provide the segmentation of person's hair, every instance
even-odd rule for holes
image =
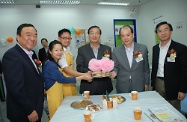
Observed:
[[[64,29],[59,30],[58,35],[59,38],[63,33],[68,32],[71,36],[71,33],[69,29],[64,28]]]
[[[34,25],[26,23],[22,24],[17,28],[17,35],[20,35],[21,37],[21,32],[24,27],[33,27],[36,31],[37,33],[36,27],[35,29]]]
[[[45,40],[47,42],[49,41],[45,38],[43,38],[41,39],[41,43],[42,45],[42,40]]]
[[[90,34],[90,30],[94,28],[98,28],[100,32],[100,36],[102,33],[102,32],[100,28],[98,26],[94,25],[95,26],[91,26],[88,30],[88,34]]]
[[[58,63],[58,61],[57,63],[49,52],[50,50],[51,52],[56,44],[60,44],[61,45],[63,49],[63,47],[61,43],[62,42],[57,41],[59,40],[55,40],[51,42],[50,41],[48,53],[48,58],[49,60],[55,62],[53,63],[57,64],[58,67],[60,67]]]
[[[124,25],[124,26],[120,28],[119,33],[120,36],[121,34],[121,30],[127,28],[129,28],[132,34],[133,32],[134,34],[133,29],[132,27],[128,25]]]
[[[155,29],[155,33],[157,33],[157,29],[162,25],[167,24],[169,27],[171,32],[172,30],[173,32],[173,28],[171,24],[166,21],[162,21],[164,22],[161,22],[157,24]]]

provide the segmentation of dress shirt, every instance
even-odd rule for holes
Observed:
[[[98,48],[94,49],[91,44],[91,47],[93,51],[95,58],[97,59],[98,54],[98,50],[100,46]]]
[[[45,48],[46,53],[47,55],[48,49],[48,48]]]
[[[45,62],[45,64],[42,70],[42,74],[44,78],[45,82],[45,90],[48,90],[55,82],[64,83],[76,83],[76,79],[74,78],[68,78],[66,77],[60,72],[56,63],[52,61],[48,60]]]
[[[158,66],[157,77],[164,77],[164,64],[167,52],[168,52],[169,47],[171,43],[171,39],[164,47],[161,46],[161,42],[159,45],[160,50],[159,55],[159,62]]]
[[[127,58],[128,58],[130,69],[132,65],[133,56],[134,46],[134,42],[130,48],[128,48],[125,46]]]

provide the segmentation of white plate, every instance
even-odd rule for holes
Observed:
[[[95,112],[102,110],[102,107],[100,105],[96,104],[91,104],[93,105],[88,105],[86,108],[86,110],[90,111]]]

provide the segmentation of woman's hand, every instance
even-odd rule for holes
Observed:
[[[85,75],[83,75],[85,80],[89,81],[87,82],[92,82],[93,77],[92,77],[90,73],[85,73]]]

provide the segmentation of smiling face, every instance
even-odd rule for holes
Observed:
[[[55,44],[52,49],[53,50],[49,50],[49,54],[50,53],[52,58],[57,62],[61,57],[63,52],[63,49],[61,44]]]
[[[58,36],[59,41],[62,43],[63,47],[67,48],[70,44],[71,42],[71,38],[72,40],[71,35],[69,32],[63,32],[59,38]]]
[[[17,36],[16,35],[19,44],[24,48],[25,48],[25,49],[30,51],[31,50],[36,46],[37,42],[37,32],[35,28],[33,27],[26,27],[22,28],[20,35],[18,33]]]
[[[90,43],[99,43],[100,37],[101,37],[100,30],[99,28],[93,28],[89,30],[89,37]]]
[[[133,42],[134,34],[132,33],[130,28],[128,27],[123,27],[120,32],[120,36],[124,45],[127,47],[131,47]]]

